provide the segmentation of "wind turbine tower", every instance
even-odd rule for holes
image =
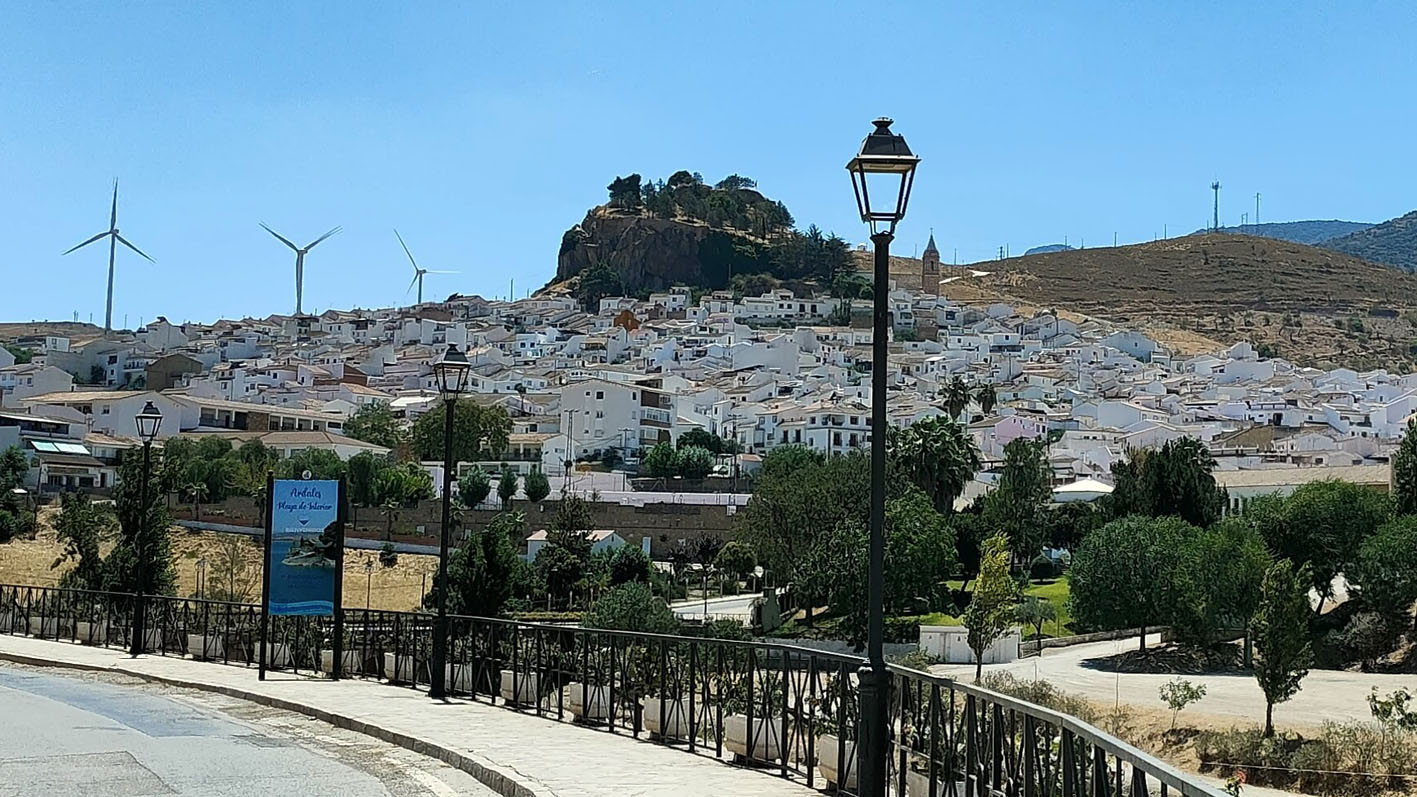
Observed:
[[[1218,219],[1218,194],[1222,184],[1218,181],[1214,181],[1211,185],[1214,195],[1213,231],[1218,232],[1219,228]]]
[[[396,229],[395,234],[414,269],[415,275],[406,293],[417,285],[417,303],[421,305],[423,301],[423,279],[426,274],[455,274],[460,273],[455,271],[431,270],[419,267],[406,244]]]
[[[107,291],[104,333],[106,338],[111,331],[116,245],[121,243],[150,262],[156,262],[120,235],[116,220],[118,182],[115,178],[114,185],[109,229],[94,236],[64,252],[64,256],[105,237],[109,237],[110,249],[107,282]]]
[[[260,222],[260,226],[291,249],[296,253],[295,273],[296,291],[296,307],[295,312],[297,316],[302,315],[303,281],[303,260],[305,255],[318,244],[333,235],[341,231],[342,227],[337,226],[304,247],[299,247],[289,240],[273,230],[263,222]]]

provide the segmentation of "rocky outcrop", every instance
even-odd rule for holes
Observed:
[[[568,280],[593,264],[603,263],[619,274],[625,291],[631,294],[685,285],[714,289],[727,287],[735,260],[754,257],[761,244],[728,231],[712,229],[705,223],[657,218],[635,212],[600,206],[589,211],[583,221],[564,234],[558,257],[557,282]]]

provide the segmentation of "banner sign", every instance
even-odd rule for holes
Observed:
[[[340,546],[339,507],[339,482],[332,480],[274,480],[271,490],[267,571],[269,582],[268,613],[272,615],[332,615],[334,610],[337,558]]]

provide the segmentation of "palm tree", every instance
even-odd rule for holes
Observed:
[[[978,450],[962,425],[940,415],[926,419],[906,428],[891,427],[888,431],[887,444],[891,465],[928,495],[939,512],[947,514],[953,511],[953,504],[982,465]]]
[[[943,387],[940,393],[945,408],[951,419],[958,420],[961,414],[968,405],[971,397],[968,385],[960,376],[956,375]]]
[[[386,541],[392,541],[392,529],[398,513],[403,505],[397,500],[391,499],[384,502],[380,508],[381,513],[385,515],[386,521]]]
[[[982,413],[986,416],[990,414],[997,403],[997,394],[993,385],[985,384],[979,387],[975,394],[975,399],[978,403]]]
[[[201,519],[201,504],[206,499],[209,494],[209,490],[208,485],[204,482],[198,481],[186,484],[186,490],[193,503],[194,509],[194,519],[199,523]]]

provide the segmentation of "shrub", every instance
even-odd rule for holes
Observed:
[[[1047,555],[1039,555],[1030,564],[1029,574],[1031,579],[1039,582],[1055,578],[1059,575],[1057,566]]]
[[[1189,705],[1198,701],[1206,695],[1206,687],[1178,677],[1162,686],[1159,691],[1161,700],[1172,710],[1173,714],[1171,728],[1175,728],[1179,712]]]
[[[381,565],[387,568],[394,567],[397,563],[398,559],[398,555],[392,543],[387,541],[381,546],[378,557]]]

